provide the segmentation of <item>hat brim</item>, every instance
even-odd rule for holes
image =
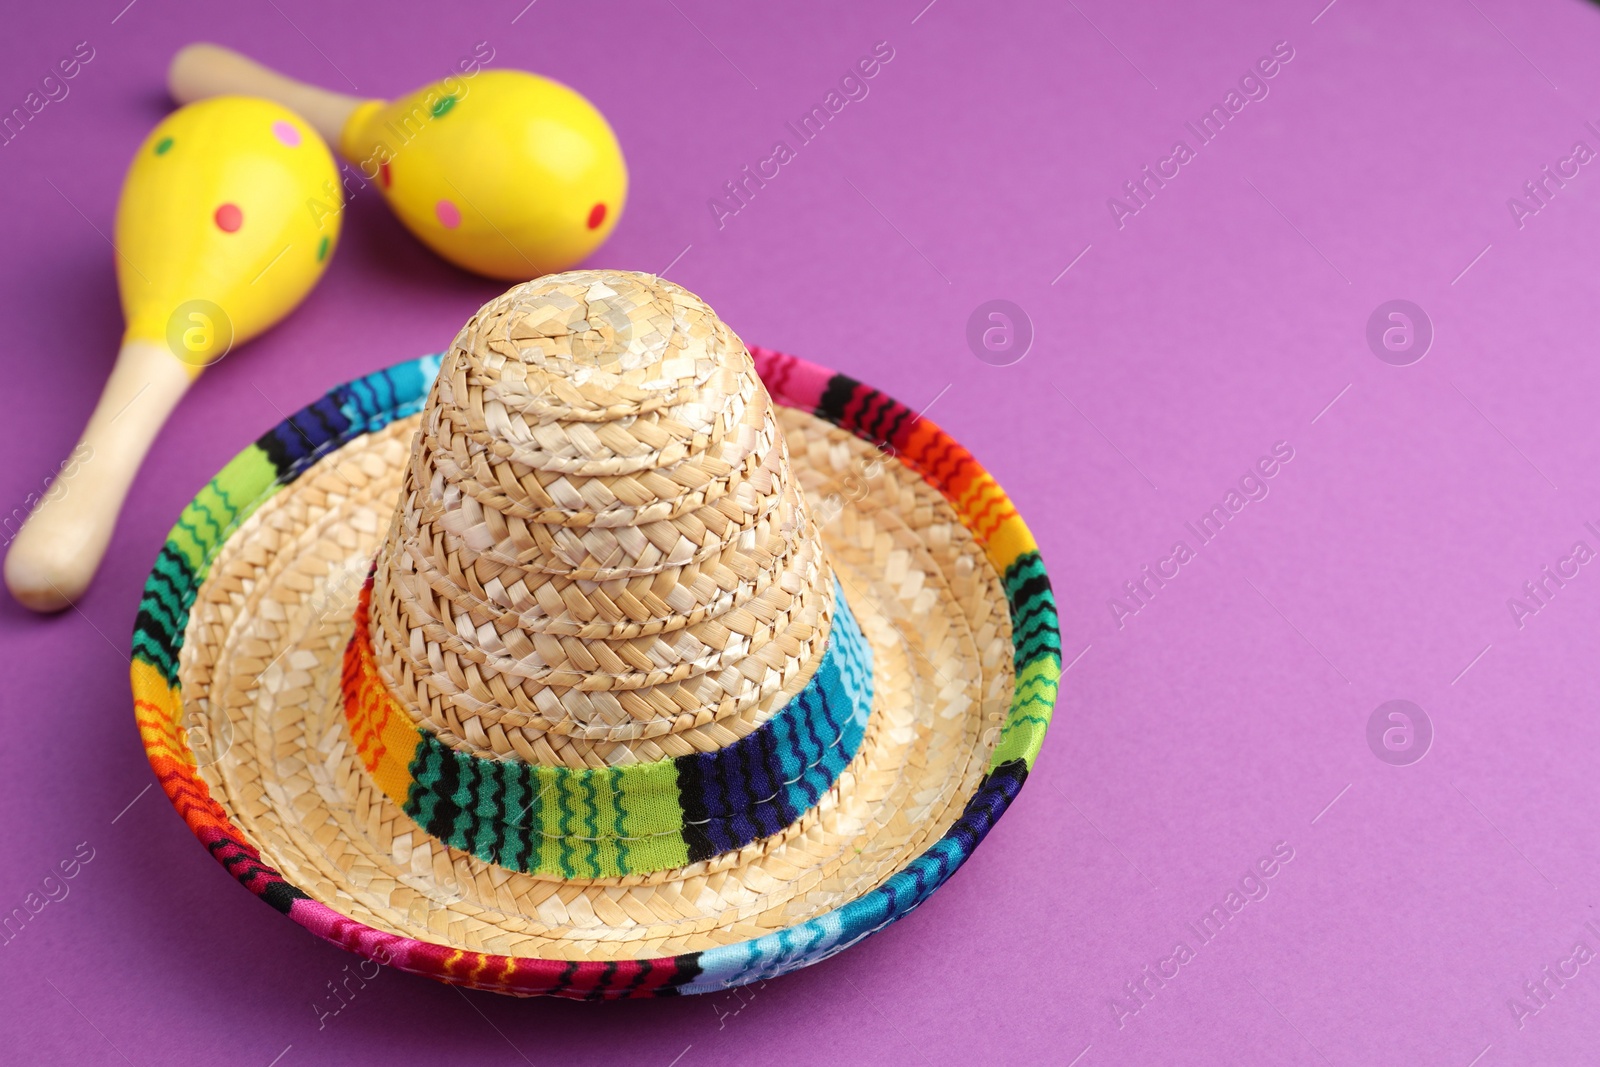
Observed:
[[[162,787],[198,838],[243,885],[317,935],[387,965],[448,982],[510,994],[610,998],[701,992],[766,979],[824,959],[909,913],[963,863],[1015,796],[1039,751],[1055,703],[1061,660],[1054,602],[1034,541],[1002,490],[971,456],[930,421],[858,382],[787,355],[752,348],[758,372],[778,405],[795,473],[812,505],[844,592],[875,651],[875,697],[866,740],[829,795],[784,833],[682,869],[611,879],[562,881],[500,869],[430,838],[367,779],[344,727],[338,680],[358,589],[390,520],[420,410],[440,361],[431,355],[341,386],[277,426],[232,461],[182,513],[147,582],[133,639],[132,682],[140,734]]]

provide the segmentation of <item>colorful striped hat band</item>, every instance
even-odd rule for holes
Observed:
[[[1029,775],[1052,714],[1062,664],[1053,596],[1032,536],[992,476],[930,420],[847,377],[740,341],[696,295],[653,275],[577,270],[519,285],[478,310],[445,354],[414,360],[340,387],[267,432],[216,476],[179,518],[148,580],[134,637],[133,688],[142,739],[162,787],[204,845],[242,884],[311,932],[398,969],[490,991],[604,998],[700,992],[762,980],[824,959],[913,911],[969,857]]]
[[[500,867],[567,878],[607,878],[665,870],[727,853],[785,830],[816,805],[855,754],[866,731],[872,698],[871,651],[837,586],[833,628],[824,653],[800,691],[759,728],[723,748],[646,762],[578,769],[454,750],[431,731],[416,725],[386,688],[375,660],[369,630],[370,578],[358,602],[353,635],[345,653],[342,689],[348,726],[366,769],[378,786],[431,836]]]
[[[342,690],[351,736],[374,783],[433,837],[500,867],[569,879],[647,874],[718,856],[782,832],[815,806],[857,751],[871,706],[871,654],[836,581],[792,472],[769,399],[736,337],[697,299],[641,275],[554,279],[516,289],[481,310],[458,338],[424,415],[398,512],[363,593],[344,663]]]

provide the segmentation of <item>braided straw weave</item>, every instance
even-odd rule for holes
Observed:
[[[743,345],[700,299],[668,281],[640,274],[583,270],[519,285],[483,308],[457,336],[422,418],[396,519],[378,559],[373,604],[373,643],[383,680],[413,720],[459,751],[538,764],[596,768],[718,750],[762,724],[807,683],[826,648],[833,607],[833,576],[795,480],[771,402]]]
[[[185,508],[148,580],[134,637],[133,685],[141,737],[163,790],[213,856],[250,891],[316,935],[403,970],[496,992],[613,998],[707,991],[759,980],[822,960],[912,911],[965,861],[1026,780],[1050,719],[1062,663],[1052,595],[1032,537],[993,478],[933,422],[858,382],[777,352],[747,350],[689,293],[652,277],[570,273],[514,290],[471,321],[449,353],[404,363],[340,387],[262,435]],[[349,722],[342,683],[357,605],[376,556],[367,635],[382,679],[414,723],[461,752],[543,762],[540,773],[697,753],[749,732],[808,682],[835,620],[853,619],[872,653],[871,707],[859,748],[812,807],[780,832],[681,866],[586,878],[507,868],[431,834],[376,779]]]

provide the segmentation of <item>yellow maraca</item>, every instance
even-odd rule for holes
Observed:
[[[116,517],[141,460],[176,403],[204,367],[283,318],[302,300],[322,274],[337,240],[342,211],[337,166],[325,143],[303,119],[274,101],[229,95],[181,108],[161,122],[138,149],[124,181],[115,222],[118,282],[127,329],[112,374],[71,458],[18,534],[5,560],[5,581],[17,600],[37,611],[62,610],[86,589],[105,551]]]
[[[567,268],[583,259],[607,238],[621,215],[627,189],[626,169],[615,135],[603,117],[583,96],[559,83],[519,70],[484,70],[462,77],[451,76],[390,103],[330,92],[284,77],[229,49],[197,43],[180,50],[169,67],[169,89],[175,99],[186,102],[226,92],[244,92],[280,101],[300,113],[370,182],[375,182],[403,224],[439,255],[465,269],[501,279],[523,279]]]

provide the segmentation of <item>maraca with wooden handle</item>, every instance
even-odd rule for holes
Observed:
[[[302,117],[270,100],[227,95],[179,109],[160,123],[139,148],[124,180],[115,223],[116,270],[127,329],[112,374],[68,464],[20,530],[5,559],[5,582],[18,602],[45,613],[68,607],[87,587],[107,547],[115,520],[140,463],[176,403],[204,367],[286,316],[312,288],[330,259],[342,216],[337,166],[325,143]]]
[[[584,97],[562,84],[521,70],[485,70],[463,77],[450,76],[394,101],[366,100],[327,91],[284,77],[231,50],[207,43],[184,47],[171,62],[168,78],[172,97],[185,102],[227,92],[245,92],[280,101],[303,115],[381,192],[403,224],[439,255],[466,269],[496,278],[522,279],[567,268],[586,257],[611,233],[621,213],[627,190],[626,168],[615,135],[601,114]]]

